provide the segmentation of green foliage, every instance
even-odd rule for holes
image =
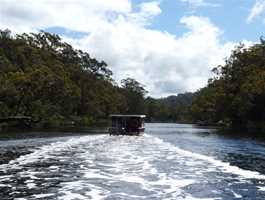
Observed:
[[[103,121],[112,113],[131,114],[146,114],[149,121],[166,121],[179,122],[202,121],[212,124],[221,123],[229,126],[240,127],[264,127],[265,121],[265,42],[261,37],[261,42],[250,47],[238,46],[226,61],[225,65],[214,68],[215,77],[209,80],[207,87],[203,88],[196,93],[187,93],[160,99],[146,98],[147,92],[141,84],[134,79],[128,78],[121,81],[121,88],[112,80],[112,72],[104,61],[98,61],[87,53],[80,50],[76,50],[70,45],[62,41],[59,36],[45,32],[18,35],[13,36],[9,30],[0,31],[0,118],[10,116],[30,116],[36,119],[42,119],[41,123],[47,127],[62,126],[66,124],[88,126],[96,122]]]
[[[18,35],[12,36],[9,30],[0,31],[0,117],[15,116],[23,115],[42,119],[42,123],[47,127],[60,126],[67,121],[72,121],[80,125],[89,125],[101,119],[106,119],[112,113],[137,112],[141,110],[140,105],[132,105],[131,99],[143,102],[145,90],[138,82],[133,79],[127,79],[122,88],[118,87],[114,82],[112,78],[112,72],[104,61],[100,62],[94,58],[91,58],[89,54],[80,50],[76,50],[70,45],[62,41],[59,36],[45,32]]]
[[[144,114],[145,109],[144,98],[144,97],[147,93],[147,91],[143,88],[145,87],[135,80],[130,78],[128,78],[121,81],[122,86],[121,91],[121,92],[124,96],[127,107],[125,111],[125,113],[130,114]]]
[[[213,71],[216,75],[214,79],[209,80],[209,83],[207,87],[200,90],[197,94],[191,108],[194,120],[202,120],[210,123],[214,123],[221,121],[229,126],[238,127],[243,127],[247,128],[256,124],[265,124],[265,44],[262,39],[260,44],[256,44],[247,48],[243,45],[238,46],[232,53],[229,59],[226,60],[226,64],[213,69]]]
[[[193,97],[193,93],[185,93],[183,94],[179,94],[176,96],[170,96],[166,98],[155,99],[150,97],[146,98],[145,103],[145,111],[147,116],[147,120],[153,122],[157,121],[162,122],[191,122],[190,110],[190,106],[192,102]]]
[[[70,45],[62,41],[60,36],[41,31],[40,33],[24,34],[13,36],[9,30],[0,31],[0,117],[25,115],[38,119],[42,119],[43,126],[48,127],[64,126],[66,124],[74,124],[80,126],[87,126],[107,118],[111,113],[134,114],[147,114],[150,121],[185,121],[188,117],[188,106],[191,102],[189,94],[179,95],[176,102],[173,97],[166,99],[159,99],[145,98],[147,92],[142,84],[131,78],[128,78],[121,81],[121,88],[112,80],[112,72],[104,61],[100,62],[94,58],[91,58],[89,54],[80,50],[76,50]]]

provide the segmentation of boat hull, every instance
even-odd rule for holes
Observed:
[[[110,128],[109,130],[109,134],[112,135],[123,135],[136,136],[143,135],[145,130],[145,128],[139,128],[136,130],[127,130],[124,128],[119,129],[115,128]]]

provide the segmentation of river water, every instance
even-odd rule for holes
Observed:
[[[88,199],[104,199],[111,200],[126,199],[130,200],[139,199],[149,199],[212,200],[257,199],[261,200],[265,199],[265,142],[253,140],[247,138],[233,137],[216,134],[214,129],[196,128],[191,125],[169,124],[146,124],[146,133],[142,136],[113,136],[97,134],[93,135],[6,140],[0,141],[0,149],[2,157],[0,168],[0,200],[15,199],[19,200],[32,199],[60,199],[65,200]]]

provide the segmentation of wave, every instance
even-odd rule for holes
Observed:
[[[92,145],[93,141],[99,140],[105,137],[107,137],[103,135],[98,135],[94,136],[82,136],[77,138],[75,137],[63,142],[56,142],[46,145],[40,147],[36,150],[29,154],[23,155],[17,158],[18,159],[11,160],[8,164],[4,164],[0,165],[0,171],[1,169],[12,168],[19,168],[19,166],[22,166],[26,164],[37,162],[40,160],[44,160],[50,158],[51,154],[53,154],[57,152],[59,153],[63,151],[70,151],[74,150],[72,148],[80,144],[85,143],[88,145],[90,144]]]
[[[264,180],[265,179],[265,175],[259,173],[259,172],[248,170],[243,169],[236,166],[233,166],[229,163],[218,160],[212,157],[200,154],[185,150],[175,146],[170,143],[166,142],[161,139],[157,137],[154,137],[150,135],[147,135],[147,137],[153,138],[156,142],[161,144],[166,145],[177,153],[184,156],[190,157],[208,162],[212,164],[220,169],[224,172],[235,174],[247,179],[260,179]]]
[[[0,171],[5,172],[14,169],[18,172],[17,175],[9,174],[0,177],[0,183],[3,182],[10,184],[10,188],[14,187],[14,179],[20,176],[27,179],[25,186],[28,190],[37,189],[39,181],[44,185],[48,185],[48,182],[58,178],[69,178],[66,180],[62,180],[56,192],[51,193],[47,188],[47,193],[36,193],[31,198],[41,198],[46,197],[60,199],[85,199],[89,198],[96,199],[102,199],[109,197],[115,199],[180,199],[184,200],[211,199],[218,199],[218,194],[211,198],[205,197],[195,198],[190,190],[191,186],[201,187],[201,183],[206,183],[210,177],[212,182],[216,182],[231,176],[231,175],[237,175],[239,180],[252,179],[265,180],[265,176],[255,171],[245,170],[238,167],[209,156],[196,153],[186,150],[180,148],[155,136],[146,134],[143,136],[136,137],[126,136],[115,136],[101,135],[74,137],[66,141],[60,142],[56,142],[46,145],[40,147],[30,154],[24,155],[3,165],[0,165]],[[38,168],[38,163],[45,163],[52,159],[57,159],[56,162],[41,169]],[[232,196],[237,198],[241,195],[229,187]],[[54,172],[61,173],[58,177],[54,176]],[[226,192],[228,186],[224,184],[223,188]],[[66,161],[66,165],[60,165]],[[46,172],[46,176],[42,175]]]

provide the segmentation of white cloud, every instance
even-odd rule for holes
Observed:
[[[254,19],[263,13],[264,13],[265,9],[265,1],[263,0],[256,0],[256,2],[252,8],[248,17],[247,20],[248,23],[252,22]]]
[[[213,3],[209,2],[205,0],[181,0],[182,2],[187,3],[192,7],[194,8],[199,7],[205,7],[203,6],[212,7],[219,7],[220,5],[221,4]]]
[[[139,4],[139,12],[132,11],[131,1],[123,0],[72,1],[68,0],[66,4],[61,1],[48,0],[44,1],[34,1],[26,0],[27,4],[19,3],[13,6],[9,2],[11,1],[2,0],[0,19],[10,17],[10,20],[0,20],[0,28],[6,27],[20,31],[29,30],[54,26],[58,26],[77,31],[81,31],[90,32],[90,34],[80,39],[66,38],[64,35],[64,39],[72,44],[76,47],[88,51],[92,56],[106,61],[114,73],[114,78],[118,81],[129,76],[135,78],[144,84],[153,96],[163,96],[186,91],[194,91],[199,88],[204,86],[211,75],[210,70],[217,65],[222,63],[224,58],[228,56],[234,44],[230,43],[223,44],[220,40],[222,36],[222,31],[207,18],[195,16],[185,16],[180,19],[180,23],[187,27],[188,31],[179,37],[165,32],[148,28],[149,24],[153,18],[162,12],[157,1]],[[31,1],[33,5],[28,5]]]
[[[153,1],[154,2],[150,2],[142,3],[141,6],[142,11],[150,14],[151,15],[156,15],[161,13],[162,12],[159,6],[159,2]]]
[[[0,27],[8,27],[18,32],[25,31],[34,30],[47,27],[58,26],[66,27],[73,30],[80,31],[87,31],[89,32],[100,26],[104,25],[111,17],[114,13],[125,14],[131,12],[131,5],[130,0],[61,0],[1,0],[0,13]]]
[[[125,20],[108,26],[103,27],[81,41],[78,41],[81,48],[85,49],[94,56],[105,60],[112,67],[117,81],[128,76],[134,77],[147,86],[147,88],[154,96],[174,94],[186,91],[193,91],[205,85],[208,79],[211,75],[211,69],[219,64],[223,63],[223,59],[229,54],[234,44],[230,43],[222,45],[219,38],[223,32],[211,23],[209,19],[201,17],[191,16],[184,17],[179,21],[190,30],[178,38],[173,35],[155,30],[148,29],[144,27],[133,24]]]
[[[129,14],[127,19],[131,21],[132,22],[134,21],[136,24],[144,26],[149,25],[154,17],[158,15],[162,12],[159,6],[160,3],[157,1],[152,1],[150,2],[145,2],[139,5],[140,11],[138,12]]]

